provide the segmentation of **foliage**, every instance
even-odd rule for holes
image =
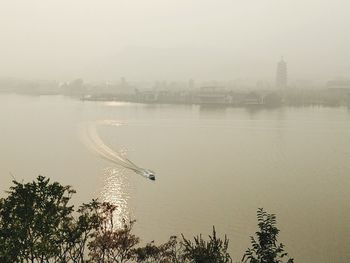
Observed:
[[[67,252],[70,244],[62,241],[67,239],[66,234],[72,223],[73,218],[72,216],[73,206],[69,206],[68,203],[72,195],[75,191],[68,186],[62,186],[57,183],[49,184],[49,179],[39,176],[37,180],[31,183],[23,184],[14,181],[14,185],[10,189],[8,199],[0,199],[0,262],[16,262],[24,260],[31,262],[37,261],[45,262],[52,258],[57,262],[63,262],[67,260]]]
[[[229,241],[225,234],[224,240],[219,239],[216,234],[215,227],[213,227],[213,232],[211,236],[209,236],[209,241],[204,241],[201,235],[194,237],[194,241],[193,243],[182,235],[183,239],[183,246],[184,246],[183,250],[184,258],[194,263],[227,263],[232,262],[232,260],[228,252],[227,253]]]
[[[111,262],[120,263],[131,262],[135,258],[134,251],[135,247],[139,242],[139,238],[131,233],[133,225],[135,221],[131,221],[127,223],[124,220],[123,226],[119,229],[114,229],[113,211],[115,210],[115,207],[105,203],[102,207],[102,220],[92,235],[92,241],[88,245],[90,251],[89,255],[90,255],[93,262]]]
[[[132,227],[134,222],[125,223],[121,229],[115,229],[113,219],[113,213],[117,207],[107,203],[101,203],[95,200],[87,204],[83,204],[77,211],[78,217],[73,217],[74,207],[68,204],[75,191],[69,186],[63,186],[56,182],[51,184],[49,179],[39,176],[35,182],[24,184],[14,181],[14,186],[9,190],[7,199],[0,199],[0,262],[87,262],[91,260],[95,262],[126,262],[133,258],[133,247],[139,242],[139,238],[131,234]]]
[[[158,246],[155,245],[154,241],[148,243],[145,247],[141,247],[135,250],[136,262],[151,263],[179,263],[185,261],[180,259],[180,249],[178,241],[176,236],[171,236],[168,242]]]
[[[179,241],[176,236],[172,236],[166,243],[157,246],[154,241],[140,247],[140,238],[133,234],[133,228],[135,221],[128,221],[124,220],[122,226],[115,226],[115,214],[116,206],[94,200],[75,209],[69,202],[75,191],[69,186],[63,186],[57,182],[51,183],[49,179],[39,176],[35,181],[25,184],[14,181],[14,185],[9,189],[7,198],[0,198],[0,263],[27,262],[47,262],[60,263],[67,262],[82,263],[86,262],[107,263],[126,263],[130,262],[145,263],[228,263],[233,262],[228,252],[229,241],[226,236],[222,239],[218,238],[214,226],[213,231],[208,240],[204,240],[201,235],[194,237],[193,241],[184,237]],[[274,263],[281,262],[286,255],[283,244],[277,245],[277,237],[279,230],[275,227],[276,221],[275,216],[258,209],[258,218],[260,231],[256,233],[259,239],[252,238],[252,248],[247,250],[243,258],[243,262],[256,263]]]
[[[284,259],[289,254],[284,251],[284,246],[282,243],[278,244],[277,241],[277,237],[279,233],[279,230],[276,226],[276,216],[273,214],[269,214],[260,207],[257,212],[257,215],[259,231],[256,232],[257,238],[251,237],[252,248],[247,249],[244,255],[242,260],[243,262],[258,263],[282,263]],[[287,263],[292,263],[294,259],[288,259]]]

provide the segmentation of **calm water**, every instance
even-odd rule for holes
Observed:
[[[12,95],[0,95],[0,163],[1,195],[11,185],[12,175],[18,180],[33,180],[39,173],[65,184],[73,185],[78,192],[74,199],[75,203],[87,202],[95,196],[119,205],[118,215],[137,218],[136,232],[142,236],[144,241],[165,241],[170,235],[182,233],[189,235],[199,233],[208,234],[214,224],[220,234],[226,233],[229,237],[234,261],[238,261],[249,244],[249,236],[256,231],[256,208],[263,207],[276,215],[281,232],[280,239],[297,262],[340,262],[350,262],[350,110],[343,108],[290,108],[271,110],[251,111],[243,109],[204,109],[197,106],[147,105],[120,103],[82,102],[60,97],[31,97]],[[115,152],[117,156],[130,159],[139,166],[154,170],[157,174],[157,180],[153,182],[100,157],[98,141],[84,141],[88,125],[94,126],[101,141]]]

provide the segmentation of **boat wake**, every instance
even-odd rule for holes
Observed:
[[[83,142],[87,147],[89,149],[100,157],[106,160],[124,168],[131,170],[140,175],[152,180],[155,180],[154,172],[150,170],[142,168],[138,166],[127,158],[124,153],[119,153],[115,151],[106,145],[103,141],[98,134],[98,126],[104,125],[107,126],[122,126],[124,123],[114,121],[110,121],[104,120],[106,121],[102,121],[91,123],[82,124],[80,128],[81,134],[81,138]]]

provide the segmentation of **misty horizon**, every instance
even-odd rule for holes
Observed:
[[[238,1],[166,1],[154,0],[145,2],[127,1],[45,1],[39,0],[26,2],[16,1],[3,1],[0,5],[1,55],[0,68],[0,78],[11,77],[17,78],[67,80],[81,77],[89,81],[117,80],[121,77],[137,81],[180,80],[194,79],[200,81],[245,79],[253,81],[265,81],[274,82],[276,66],[282,55],[288,62],[290,80],[306,80],[325,81],[336,78],[347,78],[350,74],[350,62],[344,59],[345,54],[350,53],[350,38],[347,32],[350,20],[347,14],[350,3],[344,0],[328,1],[283,1],[271,0],[260,2]]]

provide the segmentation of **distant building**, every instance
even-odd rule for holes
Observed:
[[[327,82],[327,95],[325,99],[326,103],[326,104],[330,104],[333,106],[346,105],[350,107],[350,81],[348,80],[332,80]]]
[[[256,92],[252,92],[248,94],[247,94],[245,98],[244,99],[244,105],[248,106],[251,105],[262,105],[263,103],[263,97],[257,93]]]
[[[117,94],[131,95],[134,94],[135,90],[135,88],[129,84],[125,78],[123,76],[120,80],[119,84],[116,86],[116,90]]]
[[[282,89],[287,87],[287,79],[288,77],[287,66],[286,62],[282,58],[280,62],[279,61],[277,65],[276,80],[276,87]]]
[[[189,79],[188,84],[188,89],[193,90],[195,86],[195,83],[193,79]]]
[[[201,87],[198,96],[198,102],[201,104],[227,104],[231,103],[232,99],[229,95],[225,88],[217,87]]]
[[[138,101],[142,103],[157,103],[159,99],[159,92],[155,91],[148,91],[148,90],[146,91],[138,92]]]
[[[81,79],[80,78],[69,82],[62,85],[63,90],[63,94],[73,96],[81,96],[85,94],[86,90],[86,86],[84,83],[83,79]]]
[[[327,87],[330,89],[350,89],[350,80],[331,80],[327,82]]]

